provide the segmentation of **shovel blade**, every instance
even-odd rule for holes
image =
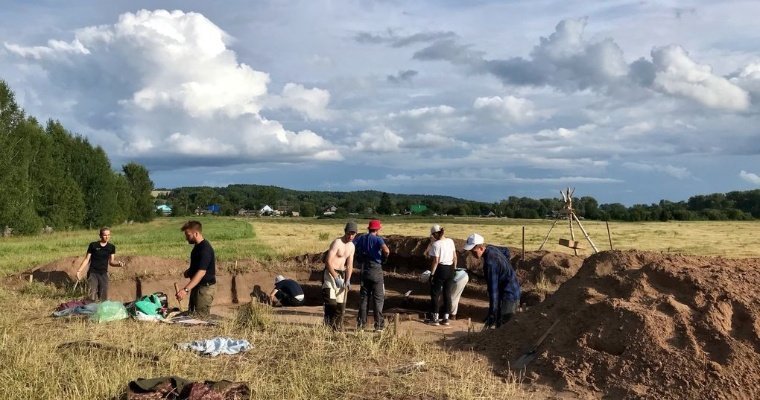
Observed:
[[[525,353],[518,358],[511,366],[512,369],[522,369],[526,368],[528,364],[536,358],[537,354],[535,351]]]

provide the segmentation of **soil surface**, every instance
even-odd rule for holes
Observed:
[[[524,371],[527,378],[552,385],[555,389],[574,392],[583,398],[639,398],[752,399],[760,396],[760,259],[739,260],[707,257],[696,257],[632,251],[602,253],[589,257],[575,276],[564,284],[544,302],[517,316],[502,328],[466,337],[457,344],[465,349],[484,352],[498,366],[505,369],[531,346],[555,321],[560,320],[539,348],[537,357]]]

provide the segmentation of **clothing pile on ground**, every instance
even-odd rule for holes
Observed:
[[[138,379],[129,383],[126,395],[127,400],[169,399],[174,400],[241,400],[250,398],[250,389],[245,383],[222,380],[217,382],[212,381],[194,382],[174,376],[146,379]]]
[[[181,350],[189,350],[194,351],[203,355],[207,355],[213,357],[223,354],[232,355],[247,351],[252,347],[248,341],[243,339],[236,339],[224,337],[215,337],[215,338],[203,340],[198,340],[187,343],[179,343],[174,346]]]
[[[139,321],[174,323],[186,325],[213,325],[212,322],[198,319],[182,314],[178,308],[169,308],[167,297],[164,293],[158,292],[142,297],[134,301],[125,303],[114,301],[93,302],[89,300],[73,300],[58,305],[53,313],[54,317],[79,316],[89,316],[93,322],[106,322],[124,319],[131,317]]]

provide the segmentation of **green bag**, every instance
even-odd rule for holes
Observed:
[[[105,301],[98,304],[98,307],[95,313],[90,316],[90,320],[96,322],[109,322],[128,318],[128,314],[125,306],[121,302],[115,301]]]
[[[162,308],[162,304],[159,298],[156,294],[152,294],[147,296],[143,296],[140,300],[136,301],[134,304],[136,311],[139,311],[146,315],[153,316],[158,315],[159,310]]]

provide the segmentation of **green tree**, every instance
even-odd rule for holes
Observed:
[[[377,213],[383,215],[392,215],[395,211],[395,207],[391,200],[389,194],[384,192],[381,196],[379,204],[376,210]]]
[[[305,202],[300,204],[300,215],[303,217],[314,217],[316,214],[316,208],[314,204],[309,202]]]
[[[148,170],[143,165],[132,162],[123,166],[123,171],[129,187],[132,201],[130,219],[140,222],[146,222],[152,220],[155,214],[154,209],[153,200],[151,195],[154,185],[149,176]]]

